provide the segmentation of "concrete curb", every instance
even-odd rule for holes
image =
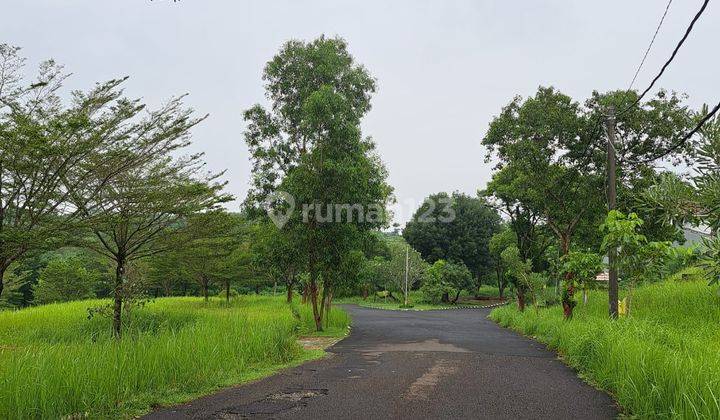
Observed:
[[[450,306],[440,307],[429,309],[402,308],[392,309],[376,306],[364,305],[356,304],[357,306],[364,307],[372,309],[387,310],[394,311],[422,311],[445,310],[468,309],[485,309],[494,308],[510,304],[512,300],[507,301],[490,305],[478,306],[480,305],[456,305]]]

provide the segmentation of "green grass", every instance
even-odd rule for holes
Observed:
[[[56,418],[69,415],[97,417],[131,417],[148,411],[153,405],[179,402],[231,385],[269,374],[280,368],[321,356],[323,351],[305,351],[296,342],[296,337],[314,331],[310,307],[296,305],[293,312],[281,298],[242,296],[228,304],[218,298],[206,303],[198,298],[169,298],[159,299],[132,313],[122,340],[118,343],[110,337],[109,319],[98,317],[88,320],[86,309],[102,301],[86,301],[48,305],[21,310],[0,312],[0,418]],[[344,335],[350,320],[347,313],[333,308],[328,319],[327,335]]]
[[[581,375],[598,386],[611,392],[620,404],[629,414],[643,418],[720,418],[720,300],[717,287],[708,287],[706,281],[668,282],[637,288],[632,297],[631,315],[614,322],[607,320],[607,293],[599,291],[593,292],[587,305],[579,303],[572,321],[563,321],[561,307],[542,308],[537,312],[531,307],[521,314],[514,305],[495,309],[490,316],[500,324],[534,337],[559,351],[568,363],[578,369]]]

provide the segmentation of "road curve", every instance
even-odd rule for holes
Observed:
[[[499,326],[486,318],[489,310],[477,309],[434,311],[389,311],[347,306],[353,320],[352,334],[330,349],[331,357],[305,364],[253,383],[228,389],[185,405],[161,409],[148,415],[147,419],[210,418],[222,419],[261,418],[325,419],[389,418],[408,419],[428,418],[547,419],[609,419],[618,416],[617,407],[609,396],[582,382],[573,371],[557,359],[555,354],[540,344]]]

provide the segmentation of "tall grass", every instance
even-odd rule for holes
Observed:
[[[0,312],[0,418],[54,418],[71,415],[88,415],[92,417],[131,416],[145,411],[154,404],[181,400],[250,378],[284,365],[310,357],[296,344],[296,335],[312,329],[312,318],[306,306],[294,306],[294,311],[278,297],[240,297],[228,304],[220,300],[203,301],[197,298],[170,298],[160,299],[132,313],[122,340],[118,342],[110,338],[109,319],[97,318],[87,319],[87,309],[100,301],[86,301],[49,305],[11,312]],[[329,330],[338,331],[347,327],[349,321],[345,313],[334,309],[329,316]]]
[[[504,325],[535,337],[561,352],[569,364],[598,386],[611,392],[623,408],[630,414],[645,418],[720,418],[720,300],[717,287],[708,287],[705,281],[676,282],[672,281],[639,288],[633,293],[631,315],[614,322],[607,320],[607,293],[598,291],[593,292],[587,305],[578,304],[572,321],[563,321],[561,307],[552,307],[536,311],[530,307],[522,314],[513,306],[496,309],[491,314],[491,318]]]

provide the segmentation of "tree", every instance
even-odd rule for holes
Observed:
[[[211,283],[218,282],[222,284],[226,294],[226,300],[230,299],[230,283],[240,269],[248,265],[248,261],[243,261],[240,257],[240,250],[243,246],[242,240],[245,235],[243,222],[239,216],[228,213],[223,210],[216,210],[192,214],[188,217],[185,225],[171,239],[170,247],[178,249],[187,271],[199,286],[202,295],[207,302],[209,298],[208,290]]]
[[[210,175],[200,175],[202,164],[200,154],[183,158],[173,159],[162,151],[143,167],[127,171],[108,182],[108,187],[97,198],[89,209],[98,209],[96,213],[88,209],[88,216],[93,219],[92,229],[98,241],[87,245],[115,263],[115,283],[113,293],[113,334],[119,339],[121,335],[121,319],[124,296],[129,292],[125,280],[127,266],[130,262],[168,251],[175,242],[169,238],[183,232],[179,227],[183,221],[198,213],[216,210],[221,203],[231,200],[231,196],[221,193],[225,184],[217,181],[220,174]],[[186,129],[165,134],[185,144]]]
[[[176,292],[178,286],[187,288],[187,282],[191,275],[188,271],[185,261],[182,257],[181,252],[174,250],[154,256],[149,261],[149,275],[150,285],[160,291],[163,296],[173,296]],[[185,295],[186,290],[182,290],[181,295]]]
[[[489,243],[489,251],[491,258],[493,268],[494,268],[499,295],[501,299],[504,297],[504,291],[507,285],[506,273],[507,269],[502,259],[502,252],[506,249],[513,246],[517,247],[517,238],[513,230],[507,226],[504,226],[500,231],[492,236]]]
[[[347,49],[347,43],[339,38],[329,39],[323,36],[308,43],[295,40],[285,43],[278,54],[266,64],[263,75],[267,98],[273,103],[269,111],[258,104],[245,111],[244,116],[248,124],[244,137],[250,150],[253,176],[253,186],[246,201],[251,207],[261,205],[271,193],[275,192],[280,183],[290,170],[299,164],[304,155],[311,151],[320,138],[309,125],[308,100],[325,86],[346,101],[348,117],[358,120],[371,109],[370,99],[376,88],[376,83],[363,66],[357,64]]]
[[[457,263],[451,262],[442,259],[435,262],[428,270],[427,278],[421,287],[421,291],[427,300],[431,303],[457,303],[460,294],[462,290],[468,290],[472,284],[472,275],[468,268],[461,262]],[[455,295],[451,301],[450,295]]]
[[[99,279],[100,273],[88,271],[84,266],[83,262],[78,258],[72,257],[70,258],[58,258],[51,260],[45,268],[40,273],[39,279],[37,284],[34,288],[35,302],[39,304],[58,302],[64,302],[72,300],[80,300],[95,297],[93,290],[95,282]]]
[[[649,242],[645,236],[639,233],[643,221],[635,213],[625,214],[616,210],[609,212],[605,221],[601,226],[601,230],[604,234],[602,247],[604,251],[610,248],[619,249],[618,256],[614,267],[619,270],[620,275],[629,285],[629,291],[626,305],[627,315],[629,315],[633,290],[636,284],[653,280],[659,280],[661,269],[667,258],[671,244],[664,242]]]
[[[587,252],[579,252],[575,251],[567,254],[563,257],[563,268],[565,272],[570,274],[566,277],[573,283],[569,286],[573,288],[578,286],[582,287],[583,293],[583,303],[586,304],[588,297],[588,290],[592,285],[598,273],[602,272],[603,266],[601,256],[595,253]],[[572,300],[572,293],[563,295],[564,318],[568,319],[572,317],[572,310],[576,303]]]
[[[424,259],[431,263],[441,259],[461,261],[469,268],[479,285],[480,277],[491,263],[488,247],[491,236],[499,230],[500,218],[496,211],[487,204],[484,199],[471,197],[457,192],[451,195],[440,193],[429,196],[407,224],[402,235],[410,245],[419,251]]]
[[[501,252],[501,258],[503,263],[507,268],[507,272],[511,283],[516,291],[518,306],[521,312],[525,309],[527,295],[531,288],[531,262],[523,259],[518,248],[514,246],[510,246]]]
[[[286,302],[291,303],[293,299],[293,290],[297,285],[299,275],[303,268],[301,254],[296,247],[296,243],[291,236],[294,231],[279,229],[267,220],[256,226],[256,235],[251,251],[255,266],[266,273],[274,281],[280,278],[286,287]]]
[[[589,171],[568,164],[566,156],[560,153],[563,149],[571,149],[592,131],[588,127],[590,123],[579,104],[551,88],[540,88],[535,96],[523,101],[516,97],[491,124],[483,143],[501,159],[500,170],[488,185],[487,191],[507,201],[516,201],[542,217],[545,224],[556,238],[561,255],[568,255],[577,228],[583,223],[597,225],[603,212],[603,178]],[[567,285],[565,293],[572,295],[572,288]]]
[[[278,210],[282,203],[269,204],[267,199],[279,191],[288,193],[303,206],[303,214],[291,213],[285,226],[309,273],[308,281],[316,328],[322,331],[322,319],[326,297],[331,296],[338,269],[353,249],[360,248],[368,232],[385,224],[385,207],[392,190],[386,183],[386,171],[374,150],[374,142],[361,136],[360,120],[370,108],[370,98],[375,89],[375,81],[362,66],[356,64],[344,40],[321,37],[311,42],[289,41],[265,67],[264,76],[268,98],[271,102],[270,112],[257,105],[246,111],[245,118],[248,123],[245,138],[250,150],[253,167],[253,186],[247,201],[249,208]],[[333,206],[347,203],[346,216],[327,221]],[[353,216],[352,208],[363,209],[362,218]],[[320,286],[323,292],[322,300],[318,302]]]
[[[56,248],[75,236],[93,201],[114,177],[130,168],[144,165],[149,155],[171,148],[166,137],[186,130],[198,121],[177,115],[172,105],[151,113],[151,117],[144,119],[138,116],[145,108],[139,101],[122,98],[121,79],[98,84],[88,92],[74,92],[67,106],[60,100],[59,92],[66,77],[61,67],[51,60],[41,64],[38,78],[31,84],[22,78],[24,59],[19,56],[19,48],[0,43],[0,170],[0,295],[3,289],[3,276],[10,265],[32,251]]]
[[[389,237],[384,240],[387,250],[387,257],[378,257],[373,260],[373,274],[375,283],[383,290],[387,290],[391,292],[399,292],[405,294],[405,275],[407,266],[408,282],[408,290],[412,290],[422,283],[429,267],[428,263],[423,260],[419,252],[411,247],[400,237]]]

